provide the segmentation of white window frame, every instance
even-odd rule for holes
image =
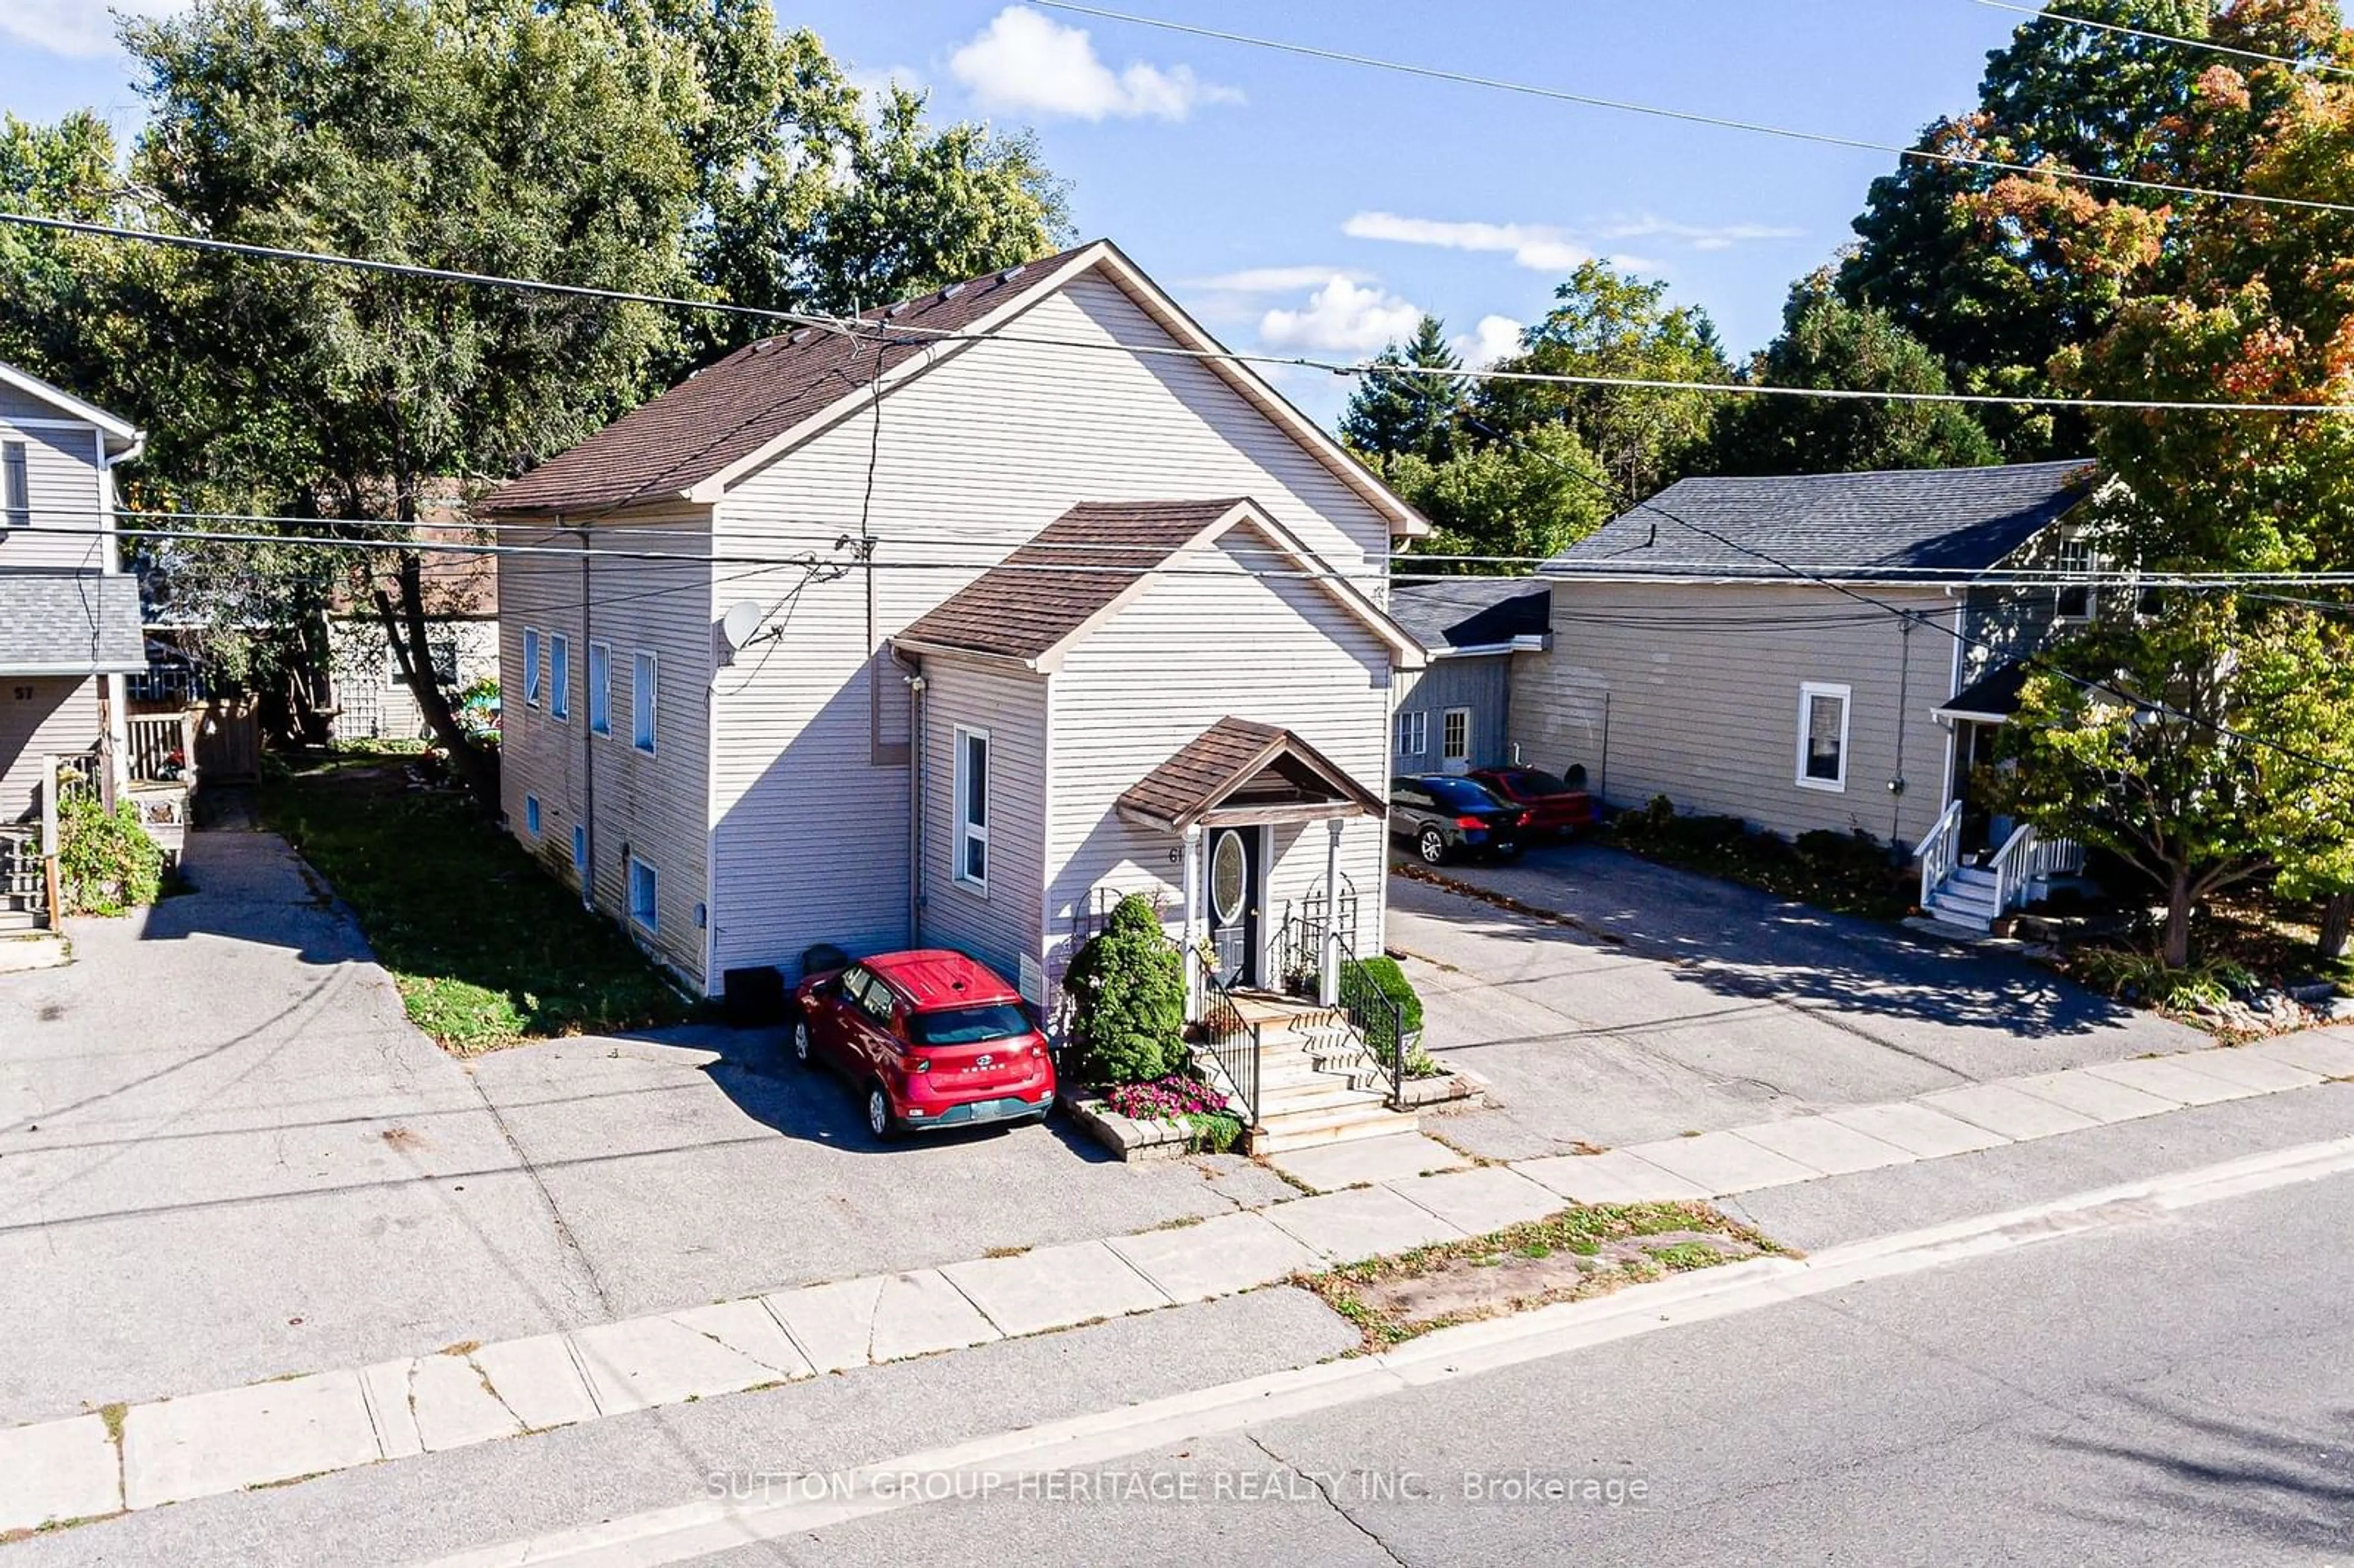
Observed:
[[[2092,582],[2073,583],[2062,579],[2056,582],[2053,618],[2055,625],[2077,626],[2089,624],[2097,618],[2099,599],[2097,587]],[[2081,535],[2062,535],[2055,546],[2054,565],[2057,572],[2082,571],[2088,578],[2099,576],[2104,562],[2093,538]],[[2062,609],[2066,596],[2078,591],[2084,596],[2082,612],[2071,614]],[[2070,557],[2081,555],[2081,563]]]
[[[1394,723],[1394,752],[1396,756],[1419,758],[1426,756],[1428,749],[1428,710],[1416,709],[1396,713]]]
[[[988,822],[993,740],[989,730],[959,725],[952,729],[953,757],[952,760],[951,840],[953,879],[958,885],[985,895],[989,885],[990,851]],[[971,784],[970,758],[973,741],[981,747],[981,803],[980,821],[971,821]],[[981,851],[981,873],[978,877],[969,874],[969,849],[977,843]]]
[[[630,922],[651,934],[659,934],[659,873],[653,863],[632,853],[629,857],[625,885]]]
[[[1473,759],[1474,734],[1473,710],[1467,706],[1453,706],[1442,710],[1441,720],[1440,755],[1442,765],[1459,762],[1468,768]],[[1458,752],[1448,749],[1447,731],[1449,725],[1459,717],[1463,733],[1462,749]]]
[[[536,708],[540,705],[542,692],[541,660],[541,633],[537,628],[525,627],[522,632],[522,656],[525,666],[524,691],[526,706]]]
[[[611,712],[611,648],[610,642],[593,639],[588,644],[588,723],[591,734],[610,738],[612,735]]]
[[[9,527],[29,527],[32,523],[30,492],[30,442],[13,438],[0,442],[0,523]]]
[[[525,831],[533,836],[539,836],[542,832],[542,809],[540,800],[536,796],[527,794],[525,800]]]
[[[1798,700],[1795,782],[1801,788],[1842,794],[1847,790],[1850,758],[1850,739],[1852,708],[1852,690],[1850,684],[1812,682],[1801,683]],[[1838,754],[1839,772],[1835,779],[1821,779],[1811,776],[1808,769],[1813,704],[1817,698],[1835,698],[1840,704],[1839,749]]]
[[[551,717],[557,721],[567,721],[570,715],[570,672],[568,634],[555,631],[550,636],[549,711]]]
[[[639,650],[633,652],[631,671],[632,716],[632,747],[637,751],[651,756],[656,754],[657,745],[659,662],[657,654],[650,651]]]

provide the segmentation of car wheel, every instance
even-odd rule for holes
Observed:
[[[1443,863],[1447,858],[1447,850],[1445,836],[1437,828],[1424,828],[1416,838],[1417,853],[1424,863],[1434,865]]]
[[[870,1131],[877,1139],[887,1140],[893,1138],[898,1129],[898,1123],[893,1113],[887,1094],[880,1083],[871,1083],[867,1088],[865,1107],[867,1122]]]
[[[797,1064],[805,1068],[815,1066],[809,1024],[806,1017],[796,1017],[792,1023],[791,1051]]]

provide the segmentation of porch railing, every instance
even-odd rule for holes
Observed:
[[[1195,1043],[1209,1057],[1224,1089],[1243,1112],[1246,1128],[1256,1128],[1259,1123],[1259,1071],[1261,1041],[1259,1026],[1245,1016],[1231,991],[1206,970],[1203,976],[1203,1013],[1195,1027]]]
[[[1963,802],[1956,800],[1949,805],[1929,834],[1924,838],[1915,854],[1920,865],[1920,906],[1926,909],[1932,897],[1959,866]]]
[[[1342,1012],[1363,1050],[1388,1083],[1387,1097],[1393,1108],[1403,1108],[1405,1070],[1402,1006],[1377,982],[1358,958],[1346,930],[1330,930],[1294,911],[1285,914],[1275,944],[1278,974],[1306,978],[1291,987],[1297,995],[1314,996],[1319,989],[1322,952],[1328,939],[1337,947],[1338,992],[1332,1004]]]
[[[1988,867],[1995,877],[1994,890],[1997,911],[2004,912],[2032,901],[2039,885],[2052,875],[2071,874],[2082,869],[2084,855],[2081,844],[2068,838],[2043,839],[2031,825],[2023,824],[2014,831]]]
[[[183,714],[129,716],[126,721],[129,775],[133,781],[154,782],[182,780],[187,777],[192,760],[195,728],[192,715]]]
[[[30,827],[0,827],[0,916],[17,915],[44,918],[48,914],[47,869],[38,831]]]

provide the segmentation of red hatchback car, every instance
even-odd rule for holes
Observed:
[[[1590,830],[1598,820],[1591,796],[1555,775],[1527,768],[1508,767],[1472,770],[1468,776],[1507,801],[1523,808],[1522,827],[1567,838]]]
[[[903,1131],[1003,1121],[1042,1122],[1052,1109],[1056,1085],[1046,1041],[1033,1025],[1017,991],[985,966],[954,950],[917,950],[878,955],[806,978],[794,996],[792,1050],[800,1064],[832,1065],[861,1088],[869,1128],[880,1139]]]

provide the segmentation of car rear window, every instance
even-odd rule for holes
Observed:
[[[1557,776],[1533,769],[1514,770],[1504,776],[1514,788],[1530,796],[1539,796],[1575,793],[1565,780]]]
[[[1478,810],[1494,809],[1503,803],[1483,787],[1468,779],[1447,778],[1434,778],[1423,780],[1423,787],[1443,805],[1455,810]]]
[[[1031,1024],[1024,1012],[1015,1003],[1002,1002],[916,1012],[909,1017],[907,1025],[910,1040],[917,1044],[942,1046],[973,1044],[1031,1033]]]

